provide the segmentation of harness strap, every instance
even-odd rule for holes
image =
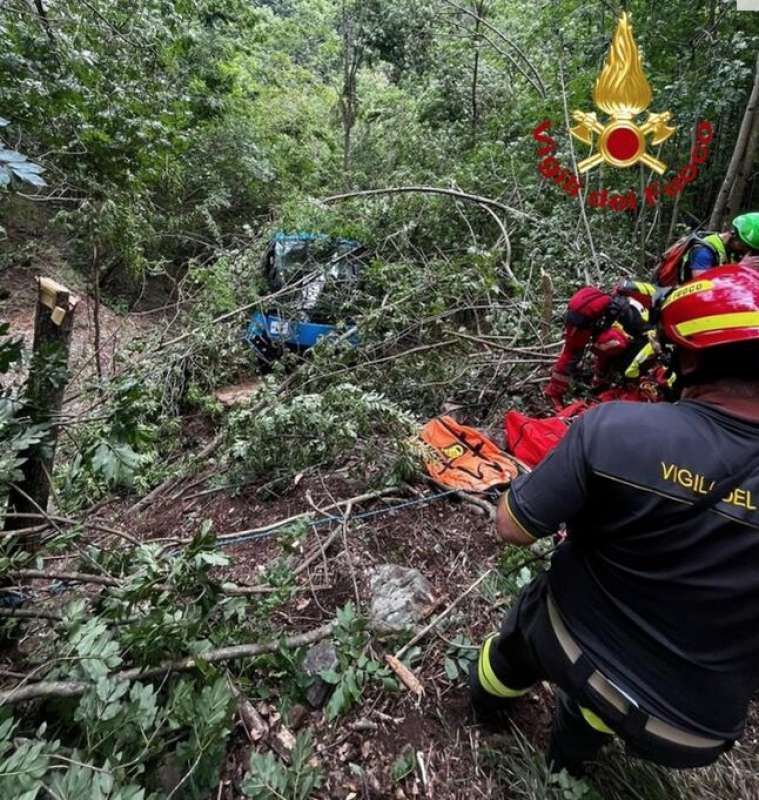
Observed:
[[[726,740],[704,737],[679,728],[646,713],[629,700],[601,673],[592,664],[569,632],[550,593],[545,596],[550,622],[559,643],[570,662],[569,677],[571,683],[578,687],[589,686],[623,716],[618,724],[615,720],[614,729],[633,738],[645,733],[685,747],[697,749],[709,749],[723,746],[727,744]]]

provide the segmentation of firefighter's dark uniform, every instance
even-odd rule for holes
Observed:
[[[680,525],[678,515],[712,486],[754,457],[759,449],[759,427],[704,403],[683,401],[675,404],[606,403],[576,420],[562,442],[533,472],[514,481],[506,501],[509,513],[521,529],[535,538],[550,536],[565,522],[569,536],[553,556],[550,569],[524,589],[498,635],[484,643],[477,667],[476,694],[505,698],[516,696],[540,679],[549,679],[562,689],[550,756],[557,764],[571,766],[592,758],[613,731],[623,738],[632,753],[671,767],[705,766],[730,747],[742,731],[750,697],[759,682],[759,476],[746,479],[713,508]]]

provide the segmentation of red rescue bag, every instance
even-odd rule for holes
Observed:
[[[568,430],[572,418],[581,414],[593,405],[582,401],[575,401],[553,416],[545,418],[533,418],[514,410],[507,412],[504,418],[504,426],[506,449],[528,467],[533,468],[558,444]]]
[[[684,267],[684,260],[691,247],[701,239],[696,233],[691,233],[680,238],[669,247],[663,254],[654,271],[653,282],[658,285],[664,287],[674,286],[684,283],[686,278]]]

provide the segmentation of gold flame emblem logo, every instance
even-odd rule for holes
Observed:
[[[652,97],[651,89],[641,66],[641,52],[635,41],[629,16],[624,12],[619,22],[603,68],[595,83],[593,97],[594,105],[612,118],[606,126],[600,122],[595,114],[575,110],[572,115],[578,124],[569,130],[573,137],[593,147],[593,134],[598,135],[597,152],[577,164],[581,174],[604,162],[613,166],[625,168],[641,163],[662,175],[667,165],[647,152],[647,136],[651,133],[651,144],[656,145],[663,144],[677,129],[668,125],[672,113],[649,113],[647,119],[639,126],[634,119],[649,107]]]

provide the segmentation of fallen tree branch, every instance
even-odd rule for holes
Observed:
[[[8,571],[9,577],[19,580],[38,579],[50,581],[67,581],[100,585],[115,588],[124,588],[124,582],[112,577],[95,575],[90,573],[70,572],[47,572],[43,570],[25,569]],[[261,586],[253,586],[221,583],[220,591],[224,594],[230,596],[244,596],[260,594],[268,594],[277,591],[277,587]],[[159,591],[174,591],[171,586],[164,584],[155,584],[153,588]],[[310,589],[322,590],[330,587],[314,586]],[[293,573],[297,575],[301,569]],[[12,616],[19,616],[17,613]]]
[[[329,204],[351,198],[395,194],[411,193],[434,194],[453,197],[481,205],[489,206],[514,215],[537,222],[536,218],[520,210],[511,207],[492,199],[455,190],[425,186],[405,186],[403,187],[391,187],[379,189],[361,190],[330,196],[322,199],[322,202]]]
[[[346,372],[354,373],[358,369],[377,365],[390,361],[395,361],[402,358],[419,353],[450,346],[456,344],[455,340],[448,339],[443,341],[414,347],[404,351],[365,362],[361,362],[324,374],[318,375],[308,378],[303,382],[302,388],[313,382],[325,380]]]
[[[49,515],[45,513],[19,512],[9,512],[5,515],[12,518],[35,519],[46,519],[48,524],[44,526],[45,528],[53,526],[60,533],[59,525],[74,526],[80,526],[114,535],[123,539],[138,547],[141,543],[139,540],[123,531],[105,525],[96,521],[84,520],[76,520],[55,515]],[[22,531],[7,531],[0,534],[1,538],[11,538]]]
[[[333,621],[313,630],[286,638],[258,644],[244,644],[211,650],[198,657],[188,657],[172,661],[166,661],[151,669],[133,668],[113,673],[108,676],[110,680],[125,681],[151,679],[166,673],[190,671],[196,667],[198,662],[215,663],[241,658],[251,658],[265,653],[274,652],[283,647],[290,649],[304,646],[322,640],[331,634],[337,623]],[[35,699],[58,697],[79,697],[95,684],[76,681],[40,681],[0,692],[0,706],[13,704]]]
[[[532,356],[534,360],[538,360],[547,364],[555,362],[555,357],[549,354],[531,350],[524,348],[517,348],[504,345],[486,338],[475,336],[457,331],[449,330],[447,333],[456,337],[482,344],[497,350],[517,355],[521,355]],[[523,361],[513,363],[533,363],[528,358]]]
[[[505,256],[501,263],[501,269],[505,274],[514,287],[520,287],[520,283],[511,268],[512,247],[508,232],[501,218],[488,205],[479,204],[482,209],[492,217],[498,226],[501,232],[501,236],[496,244],[497,247],[502,239],[505,252]]]
[[[64,618],[59,614],[21,609],[14,609],[0,608],[0,618],[27,619],[25,620],[42,619],[56,621],[60,621]]]

